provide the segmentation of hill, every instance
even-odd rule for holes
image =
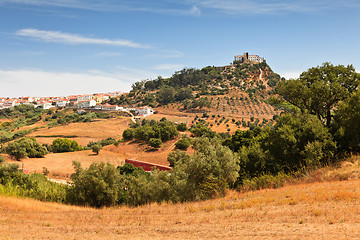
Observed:
[[[244,129],[252,126],[273,125],[272,117],[280,112],[267,102],[278,83],[283,80],[278,74],[274,73],[270,67],[264,62],[262,63],[235,63],[231,65],[220,67],[209,66],[201,69],[184,69],[174,73],[172,77],[166,79],[159,77],[154,80],[147,80],[134,83],[129,94],[125,94],[117,98],[113,98],[108,101],[109,103],[122,105],[127,107],[132,106],[141,106],[148,105],[155,108],[158,113],[166,115],[172,115],[183,116],[193,118],[200,114],[207,113],[214,116],[212,120],[206,118],[205,122],[214,130],[218,132],[223,132],[228,131],[232,132],[239,128]],[[230,118],[231,121],[226,123],[220,128],[219,118]],[[219,119],[215,121],[217,115]]]

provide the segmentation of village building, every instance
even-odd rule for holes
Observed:
[[[60,101],[59,99],[56,103],[56,107],[63,108],[64,108],[71,102],[67,99],[61,99]]]
[[[78,95],[77,97],[77,101],[79,102],[84,101],[88,101],[93,100],[93,95],[86,94],[84,95]]]
[[[3,108],[7,108],[16,106],[16,105],[18,101],[17,99],[6,99],[3,103]]]
[[[87,100],[83,101],[79,101],[77,105],[78,108],[90,108],[96,106],[96,101],[94,100]]]
[[[44,109],[51,109],[49,108],[53,107],[52,103],[47,101],[41,100],[39,100],[39,101],[35,103],[35,107],[40,107]]]
[[[148,106],[143,106],[145,107],[139,107],[135,109],[136,114],[140,116],[147,116],[153,114],[154,114],[154,112],[152,108]]]

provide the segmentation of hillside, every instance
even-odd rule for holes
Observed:
[[[1,234],[0,239],[27,239],[31,238],[42,239],[79,239],[115,239],[119,238],[130,239],[337,239],[359,239],[360,233],[360,180],[355,180],[294,185],[282,188],[243,193],[230,191],[225,198],[200,202],[177,204],[154,204],[133,208],[126,207],[97,209],[79,207],[4,196],[0,196],[0,228]]]
[[[132,89],[129,94],[125,94],[117,98],[112,98],[108,102],[112,104],[117,104],[128,107],[131,106],[141,106],[148,105],[155,108],[156,112],[166,115],[174,115],[192,118],[205,113],[223,118],[230,118],[230,122],[224,124],[221,128],[216,119],[204,119],[207,124],[214,130],[218,132],[223,132],[228,131],[233,132],[237,129],[244,129],[253,125],[260,126],[273,124],[272,117],[277,114],[280,114],[278,110],[268,103],[269,98],[278,84],[282,80],[278,74],[274,73],[264,61],[263,63],[251,63],[235,64],[222,67],[214,67],[208,66],[200,70],[191,68],[182,70],[174,73],[172,77],[166,79],[159,77],[157,79],[138,82],[132,85]]]

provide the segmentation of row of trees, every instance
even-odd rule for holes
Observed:
[[[151,175],[130,165],[126,164],[122,167],[116,168],[110,164],[100,163],[94,163],[87,169],[83,169],[77,162],[75,165],[75,174],[72,175],[73,184],[69,190],[69,198],[72,202],[83,205],[90,205],[96,207],[124,204],[132,206],[154,202],[161,202],[165,201],[180,202],[202,200],[208,199],[217,196],[223,196],[226,189],[234,184],[238,176],[238,157],[229,148],[222,145],[219,138],[212,139],[204,138],[199,138],[194,141],[195,154],[191,156],[184,154],[184,158],[174,161],[172,165],[174,166],[170,173],[154,171]]]
[[[74,140],[63,138],[59,138],[54,140],[51,145],[42,145],[37,142],[35,138],[26,137],[9,143],[4,149],[5,152],[17,160],[28,157],[29,158],[39,158],[44,156],[50,152],[58,153],[80,151],[84,149]]]

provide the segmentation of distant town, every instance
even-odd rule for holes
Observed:
[[[139,116],[145,116],[153,114],[154,112],[152,108],[147,106],[132,108],[126,108],[116,105],[112,105],[108,103],[102,103],[105,101],[111,99],[109,98],[117,97],[123,94],[122,92],[113,92],[111,93],[100,93],[92,94],[76,95],[72,95],[65,97],[33,97],[5,98],[0,98],[0,109],[10,108],[16,106],[24,104],[32,105],[36,108],[49,109],[54,107],[61,108],[70,108],[77,109],[81,112],[87,110],[110,111],[119,111],[132,112]]]
[[[116,105],[112,105],[108,103],[104,103],[105,101],[111,99],[109,98],[117,97],[123,94],[122,92],[118,91],[119,92],[103,93],[90,94],[78,95],[72,95],[65,97],[33,97],[5,98],[0,98],[0,109],[10,108],[16,106],[24,104],[32,105],[36,108],[49,109],[54,107],[61,108],[70,108],[77,109],[81,112],[87,110],[110,111],[121,111],[132,112],[139,116],[145,116],[153,114],[154,112],[152,108],[148,106],[132,108],[125,108],[121,106]],[[258,63],[267,62],[264,58],[257,55],[249,55],[247,51],[242,55],[238,55],[234,56],[234,63]]]

